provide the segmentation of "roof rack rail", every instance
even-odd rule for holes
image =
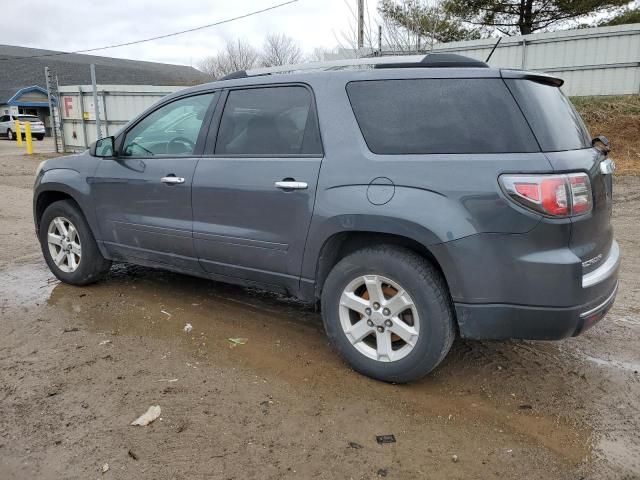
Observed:
[[[254,76],[307,71],[325,71],[367,67],[372,68],[441,68],[464,67],[488,68],[487,64],[481,61],[455,54],[435,54],[421,55],[389,56],[371,57],[299,64],[260,68],[237,72],[230,74],[228,78],[244,78],[234,75],[243,73],[247,76]]]
[[[244,70],[238,70],[222,77],[220,80],[229,80],[243,78],[247,78],[248,76],[247,72]]]
[[[442,53],[434,53],[426,55],[420,62],[385,63],[377,64],[373,67],[375,68],[434,68],[489,68],[488,64],[482,61],[478,60],[458,54]]]

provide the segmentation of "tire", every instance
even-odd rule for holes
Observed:
[[[44,135],[37,135],[36,137],[38,141],[43,141],[44,137]]]
[[[62,200],[53,203],[46,208],[40,220],[39,229],[39,239],[45,260],[53,274],[64,283],[81,286],[96,282],[102,278],[110,268],[111,262],[103,257],[99,250],[94,237],[88,224],[78,206],[72,200]],[[57,263],[53,256],[63,249],[67,252],[60,255],[61,262]],[[71,242],[66,241],[63,232],[68,231],[67,237]],[[50,246],[49,239],[55,239],[54,244]],[[69,223],[77,233],[73,235]],[[60,222],[63,222],[64,230],[60,226]]]
[[[327,336],[334,347],[353,369],[369,377],[386,382],[405,383],[420,379],[433,370],[446,357],[455,337],[455,323],[452,305],[446,284],[440,273],[424,258],[407,249],[386,245],[355,251],[343,259],[332,269],[324,285],[321,298],[322,316]],[[343,305],[354,296],[363,296],[356,300],[356,308],[361,312],[363,304],[369,308],[362,314]],[[376,312],[374,298],[368,296],[370,291],[382,293],[382,299]],[[355,339],[365,334],[367,330],[373,330],[359,342]],[[391,331],[401,332],[406,341]],[[389,302],[396,296],[403,302]],[[360,287],[355,287],[363,280],[368,283]],[[377,284],[383,285],[379,291],[372,285]],[[393,312],[407,308],[398,315]],[[357,324],[362,330],[352,327]]]
[[[8,129],[7,132],[7,137],[9,141],[16,140],[16,138],[11,129]]]

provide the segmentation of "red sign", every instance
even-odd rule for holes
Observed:
[[[64,98],[64,102],[65,118],[69,118],[69,113],[71,109],[72,111],[73,105],[72,97],[66,96]]]

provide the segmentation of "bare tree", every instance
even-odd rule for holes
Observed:
[[[304,61],[309,62],[319,62],[326,61],[330,58],[332,58],[336,56],[338,52],[337,48],[330,49],[325,47],[316,47],[313,51],[304,58]]]
[[[372,54],[376,49],[374,42],[375,33],[373,33],[371,19],[367,9],[367,13],[364,24],[364,45],[362,49],[358,49],[358,35],[357,31],[358,19],[358,14],[349,0],[343,0],[349,12],[351,19],[348,30],[339,31],[338,35],[334,30],[334,36],[338,44],[338,49],[345,58],[356,58]],[[365,9],[367,2],[365,1]],[[377,32],[377,28],[374,30]]]
[[[298,44],[292,38],[282,34],[269,34],[265,39],[260,59],[261,65],[265,67],[296,64],[301,62],[303,58],[302,52]]]
[[[378,6],[378,10],[382,18],[384,42],[391,51],[405,53],[427,51],[432,50],[435,43],[480,38],[480,33],[478,29],[466,28],[459,19],[445,9],[442,0],[381,0]]]
[[[259,55],[257,50],[245,40],[239,39],[235,41],[228,41],[223,50],[212,56],[204,58],[199,64],[200,70],[209,75],[214,79],[218,79],[238,70],[245,70],[257,67]]]

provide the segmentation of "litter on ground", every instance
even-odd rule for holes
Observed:
[[[161,410],[160,406],[152,406],[142,415],[130,424],[133,426],[147,426],[158,418],[161,414]]]
[[[230,343],[230,347],[233,348],[237,346],[238,345],[243,345],[247,343],[248,339],[249,338],[228,338],[228,340]]]

